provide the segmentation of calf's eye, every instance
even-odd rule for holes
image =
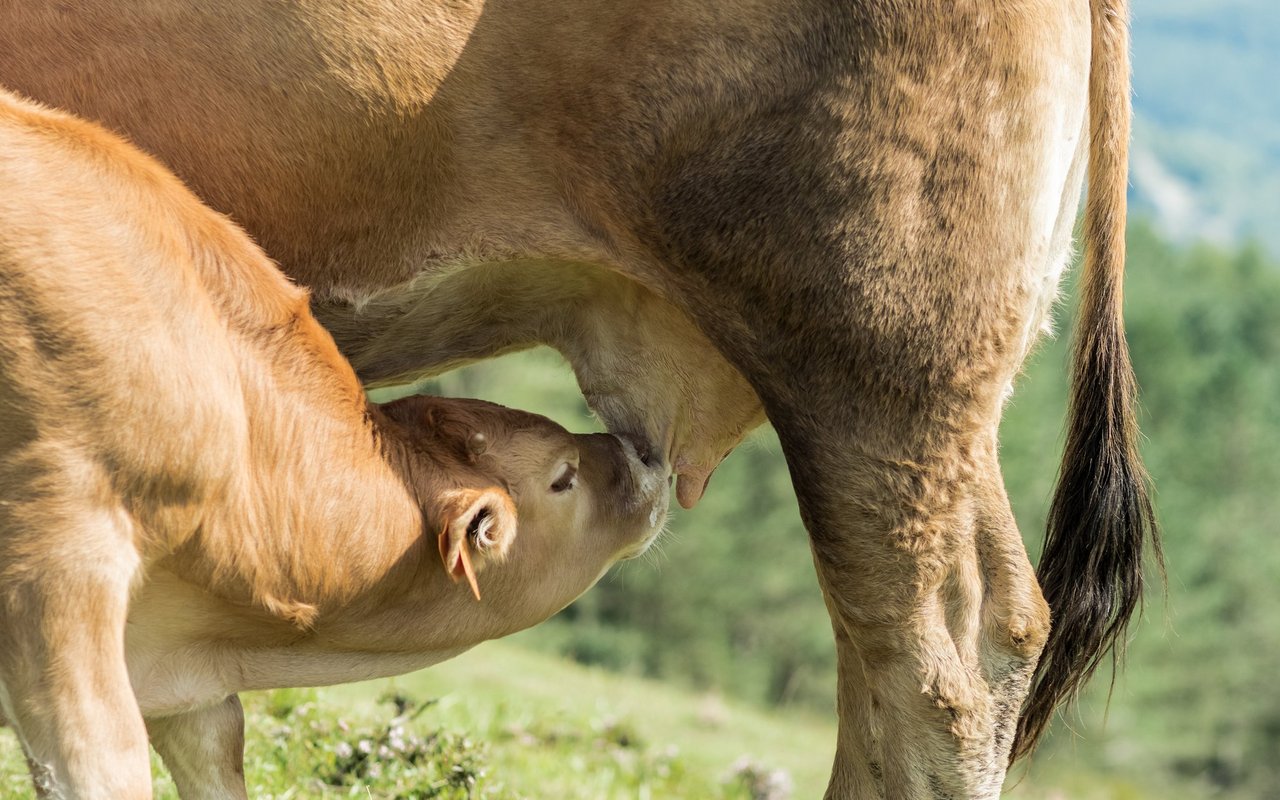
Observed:
[[[571,489],[576,485],[577,465],[566,462],[550,487],[550,491],[557,493],[564,492]]]

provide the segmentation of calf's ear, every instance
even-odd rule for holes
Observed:
[[[497,488],[453,490],[447,493],[444,502],[443,527],[438,536],[438,548],[446,572],[456,584],[465,578],[477,600],[481,599],[477,574],[484,565],[492,561],[501,561],[506,555],[515,537],[517,529],[515,506],[507,492]]]

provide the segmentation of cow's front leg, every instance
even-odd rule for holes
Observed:
[[[147,728],[153,745],[169,770],[183,800],[242,800],[247,797],[243,763],[244,741],[244,720],[242,707],[237,695],[231,695],[221,703],[176,715],[147,720]]]

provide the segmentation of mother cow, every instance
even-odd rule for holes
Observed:
[[[1133,441],[1132,382],[1120,316],[1128,111],[1127,12],[1123,0],[681,0],[436,2],[417,0],[38,3],[0,0],[0,83],[112,125],[161,157],[211,203],[244,224],[295,279],[315,289],[320,313],[369,383],[404,381],[507,350],[546,342],[569,356],[587,399],[613,429],[644,435],[678,475],[678,499],[691,506],[718,462],[766,412],[783,441],[833,623],[839,654],[839,745],[828,797],[996,797],[1009,753],[1027,753],[1059,700],[1073,692],[1123,630],[1140,593],[1142,542],[1151,514]],[[997,423],[1014,374],[1045,322],[1065,263],[1086,163],[1090,173],[1084,289],[1066,456],[1040,575],[1054,627],[1013,522],[996,459]]]

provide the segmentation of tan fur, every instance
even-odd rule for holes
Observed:
[[[1042,569],[1097,600],[1083,615],[1070,593],[1056,598],[1054,631],[1008,507],[995,457],[1002,402],[1047,316],[1065,263],[1086,163],[1108,199],[1089,205],[1090,274],[1118,287],[1127,82],[1116,35],[1127,11],[1124,2],[951,0],[677,0],[673,2],[453,3],[407,0],[281,4],[249,0],[120,13],[112,3],[88,0],[66,9],[0,1],[0,82],[108,123],[158,155],[211,204],[244,224],[292,277],[316,291],[318,313],[366,381],[407,379],[542,341],[567,353],[586,395],[612,430],[639,434],[677,470],[680,502],[695,503],[713,466],[766,411],[782,439],[832,617],[840,660],[840,738],[830,798],[995,797],[1027,686],[1042,646],[1058,652],[1089,616],[1123,621],[1140,553],[1143,524],[1127,512],[1108,528],[1073,523],[1142,505],[1141,480],[1123,480],[1112,498],[1070,492],[1099,475],[1102,456],[1136,475],[1116,293],[1088,293],[1085,316],[1104,324],[1099,363],[1077,367],[1077,388],[1121,421],[1104,436],[1083,435],[1067,454],[1059,541],[1076,543]],[[1087,634],[1084,649],[1039,687],[1030,711],[1040,722],[1108,638]],[[1099,570],[1082,570],[1098,530],[1110,531]]]
[[[308,301],[234,225],[206,208],[157,163],[98,127],[0,92],[0,706],[19,734],[38,782],[51,797],[149,797],[148,730],[186,797],[243,795],[241,715],[234,694],[245,689],[330,683],[407,671],[543,620],[587,589],[613,561],[642,550],[661,526],[666,504],[665,467],[642,464],[633,445],[607,435],[573,436],[547,419],[478,401],[412,397],[381,408],[368,404],[354,373],[309,311]]]

